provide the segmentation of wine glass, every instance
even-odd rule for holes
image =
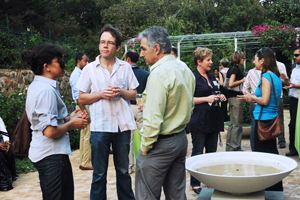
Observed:
[[[215,99],[215,100],[213,104],[213,106],[219,106],[220,97],[221,93],[220,91],[213,91],[212,94],[217,96]]]

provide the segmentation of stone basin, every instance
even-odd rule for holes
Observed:
[[[283,156],[274,154],[255,152],[218,152],[216,153],[209,153],[191,157],[186,160],[186,168],[188,172],[198,180],[211,187],[217,190],[221,191],[235,194],[239,194],[255,192],[263,190],[277,183],[283,179],[293,171],[297,166],[297,162],[290,158]],[[270,173],[265,170],[264,174],[256,175],[242,175],[237,176],[233,175],[220,175],[212,173],[208,173],[197,171],[197,169],[202,167],[209,166],[219,165],[224,164],[232,166],[240,164],[243,164],[243,169],[253,171],[253,165],[259,165],[263,167],[269,171],[269,167],[277,168],[277,172]]]

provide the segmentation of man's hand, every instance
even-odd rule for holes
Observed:
[[[109,87],[106,89],[100,92],[102,93],[100,94],[102,98],[107,99],[112,99],[120,97],[121,93],[121,89],[118,87],[110,87],[112,86]]]
[[[142,152],[142,155],[145,156],[147,155],[147,152]]]
[[[296,88],[296,85],[295,84],[290,82],[290,85],[288,86],[284,86],[283,89],[285,89]]]
[[[281,72],[280,76],[282,80],[282,81],[284,84],[289,86],[291,84],[290,80],[287,75],[286,75],[282,73]]]

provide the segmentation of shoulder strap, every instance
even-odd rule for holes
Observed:
[[[276,105],[277,107],[277,100],[276,95],[275,88],[272,76],[270,75],[272,74],[269,74],[271,78],[273,91],[275,99]],[[259,120],[260,122],[263,107],[261,104],[260,117],[259,115]]]

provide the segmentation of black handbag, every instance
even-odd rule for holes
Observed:
[[[266,123],[265,123],[261,121],[260,122],[262,113],[263,106],[261,106],[260,114],[258,122],[258,128],[257,128],[259,139],[260,141],[264,141],[273,139],[283,134],[283,130],[280,119],[279,114],[272,120],[270,122]],[[274,84],[273,80],[271,75],[269,74],[271,78],[273,87],[273,92],[275,97],[275,101],[277,104],[277,101]]]

